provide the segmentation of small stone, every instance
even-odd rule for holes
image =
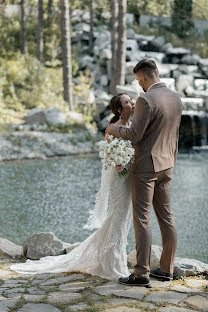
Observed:
[[[112,292],[114,291],[121,290],[125,288],[126,286],[113,282],[108,282],[110,283],[107,283],[103,285],[99,286],[92,290],[96,293],[100,295],[107,296],[114,293]]]
[[[123,290],[115,290],[111,293],[114,295],[121,297],[131,298],[140,300],[144,297],[147,292],[147,288],[143,287],[133,287]]]
[[[185,300],[184,301],[187,305],[193,308],[198,309],[202,311],[207,312],[208,310],[208,301],[205,297],[197,295],[196,296],[192,296],[188,298]]]
[[[200,288],[204,286],[207,286],[208,284],[208,280],[191,279],[190,279],[186,279],[186,284],[187,282],[188,286],[196,288]]]
[[[159,312],[196,312],[193,310],[182,308],[170,306],[168,307],[163,307],[159,309]]]
[[[187,294],[176,293],[172,292],[159,291],[157,292],[151,293],[151,294],[147,296],[144,300],[147,301],[149,301],[157,303],[163,303],[161,302],[167,303],[178,304],[179,302],[187,297]]]
[[[39,304],[27,303],[29,304],[25,304],[22,308],[17,310],[19,312],[29,312],[27,311],[34,312],[61,312],[60,310],[53,306],[49,304]]]
[[[187,287],[186,287],[182,285],[177,285],[172,288],[170,289],[172,290],[183,293],[194,293],[201,292],[200,290],[194,289]]]
[[[34,295],[26,294],[25,296],[24,294],[24,298],[26,301],[33,302],[39,302],[43,299],[45,295]]]
[[[81,298],[82,296],[82,294],[80,293],[68,293],[56,292],[54,293],[50,293],[48,296],[48,302],[52,304],[60,303],[64,304],[70,303],[72,300]]]

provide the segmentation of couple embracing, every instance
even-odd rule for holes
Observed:
[[[109,279],[118,279],[120,283],[129,285],[150,287],[149,275],[162,280],[171,280],[173,276],[174,262],[177,245],[177,231],[171,207],[171,189],[173,170],[176,160],[178,148],[179,125],[181,120],[182,108],[181,100],[178,94],[168,88],[160,79],[158,70],[154,60],[144,59],[135,66],[133,71],[139,84],[144,90],[137,99],[135,106],[127,94],[123,93],[113,97],[110,102],[110,107],[115,115],[106,130],[105,140],[109,135],[131,141],[135,150],[135,158],[126,175],[122,177],[118,175],[119,168],[102,169],[101,185],[97,195],[95,207],[87,225],[89,229],[98,228],[87,239],[69,253],[65,255],[44,257],[37,261],[28,260],[24,263],[11,265],[11,270],[25,274],[57,273],[62,272],[79,271]],[[152,235],[150,219],[150,212],[152,204],[158,220],[161,232],[163,249],[160,261],[160,267],[150,272],[150,262],[152,239]],[[127,237],[132,217],[132,210],[136,244],[137,263],[132,274],[130,274],[127,265],[127,256],[126,251]],[[129,119],[133,113],[132,124]]]

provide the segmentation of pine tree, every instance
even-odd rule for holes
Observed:
[[[184,1],[178,0],[174,0],[172,15],[172,28],[174,32],[175,33],[181,38],[183,38],[188,37],[190,33],[193,29],[194,23],[193,25],[192,14],[192,0],[182,0]]]

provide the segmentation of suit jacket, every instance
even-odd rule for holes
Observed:
[[[182,111],[182,103],[179,94],[169,89],[163,82],[154,85],[145,93],[141,93],[140,97],[137,99],[134,112],[132,124],[130,128],[119,126],[112,134],[122,138],[131,140],[135,149],[135,160],[132,166],[132,170],[136,172],[158,172],[175,166],[178,149],[178,143],[179,129]]]

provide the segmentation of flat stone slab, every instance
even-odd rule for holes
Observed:
[[[112,292],[112,294],[117,296],[120,297],[132,298],[135,299],[140,300],[145,296],[147,292],[147,288],[143,287],[133,287],[123,290],[116,290]]]
[[[48,297],[47,301],[52,304],[60,303],[64,304],[70,303],[72,300],[77,299],[82,297],[82,294],[80,293],[66,293],[60,292],[56,292],[54,293],[50,293],[48,296]]]
[[[56,278],[56,274],[52,273],[42,273],[44,274],[39,274],[35,275],[35,278],[33,279],[46,280],[50,278]],[[59,276],[61,274],[60,272]]]
[[[27,288],[27,292],[31,295],[45,295],[45,291],[37,289],[38,288]]]
[[[76,305],[70,305],[70,311],[83,311],[85,309],[89,308],[89,305],[88,305],[84,303],[80,303]]]
[[[140,302],[142,308],[147,308],[151,310],[152,310],[156,309],[156,305],[155,305],[151,303],[144,302]]]
[[[92,284],[94,283],[80,282],[72,282],[74,283],[70,283],[64,284],[59,286],[59,288],[61,291],[65,291],[76,292],[86,288],[86,287],[94,285]]]
[[[171,281],[161,281],[154,279],[150,279],[151,285],[153,288],[169,288],[171,284]]]
[[[107,296],[114,293],[112,292],[114,291],[121,290],[127,287],[124,285],[119,284],[115,282],[108,282],[103,285],[99,286],[92,290],[96,293],[100,295]]]
[[[188,298],[185,300],[184,301],[187,305],[193,308],[198,309],[202,311],[207,312],[208,310],[208,302],[207,298],[206,298],[202,296],[196,295],[197,296],[192,296]]]
[[[185,309],[187,308],[182,308],[170,306],[168,307],[164,307],[159,309],[159,312],[196,312],[195,310]]]
[[[20,312],[61,312],[60,310],[53,306],[49,304],[37,304],[30,303],[26,304],[21,308],[16,311]]]
[[[183,293],[200,293],[202,292],[198,289],[195,289],[191,288],[181,285],[177,285],[171,288],[171,290],[172,290]]]
[[[41,285],[46,286],[52,285],[63,284],[69,282],[75,281],[77,280],[81,280],[85,279],[85,276],[81,274],[72,274],[72,275],[60,277],[50,279],[43,283],[41,281]]]
[[[200,288],[204,286],[207,286],[208,284],[208,280],[191,279],[187,279],[186,282],[188,285],[189,286],[195,288]]]
[[[107,302],[111,305],[118,305],[126,303],[136,303],[137,301],[133,299],[121,298],[111,298],[113,299],[108,299],[108,300]]]
[[[46,296],[44,295],[33,295],[27,294],[22,297],[24,297],[26,301],[33,302],[39,302]]]
[[[181,301],[185,299],[188,295],[186,294],[176,293],[172,292],[159,291],[152,293],[143,300],[158,303],[168,303],[177,304]]]
[[[3,312],[8,312],[10,311],[9,307],[10,308],[14,307],[18,300],[12,300],[3,298],[6,300],[1,300],[0,298],[0,311]]]
[[[142,312],[140,309],[136,308],[127,307],[123,306],[119,306],[121,307],[106,309],[102,312]]]
[[[17,293],[24,293],[25,292],[25,288],[13,288],[5,291],[6,295]]]

